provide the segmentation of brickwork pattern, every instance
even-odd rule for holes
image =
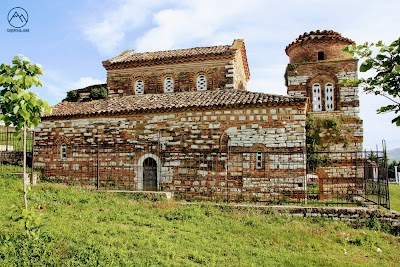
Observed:
[[[110,70],[107,74],[107,80],[110,90],[110,96],[130,95],[134,94],[134,85],[135,81],[141,79],[144,83],[144,94],[159,94],[164,93],[164,79],[169,76],[174,79],[174,84],[175,92],[189,92],[196,91],[196,80],[199,75],[205,75],[207,80],[207,86],[208,90],[212,90],[230,88],[234,87],[229,85],[233,83],[233,77],[226,66],[230,66],[230,59],[220,60],[196,63],[186,63],[162,66],[162,68],[152,67],[146,67],[146,66],[123,70]],[[246,84],[245,79],[242,83]]]
[[[200,75],[205,75],[207,79],[207,88],[218,89],[234,88],[239,89],[245,89],[250,76],[245,47],[243,40],[237,38],[232,45],[206,47],[202,47],[174,50],[153,52],[137,53],[132,50],[125,51],[120,55],[109,60],[103,61],[103,65],[107,71],[107,83],[110,89],[110,97],[135,94],[133,88],[135,81],[139,79],[143,81],[145,86],[144,90],[145,94],[151,94],[164,93],[163,86],[164,79],[169,76],[173,78],[175,87],[180,92],[196,91],[196,78]]]
[[[47,146],[53,149],[39,149],[35,157],[37,161],[36,167],[45,168],[49,177],[58,178],[65,182],[76,179],[85,184],[92,184],[97,173],[89,169],[97,159],[101,167],[100,172],[106,174],[108,169],[113,169],[113,181],[131,189],[141,189],[139,173],[141,166],[137,162],[146,153],[162,157],[161,175],[160,182],[165,190],[188,195],[200,195],[207,199],[206,191],[212,193],[209,197],[215,199],[219,192],[224,198],[227,192],[221,189],[228,185],[231,198],[251,198],[263,196],[267,198],[280,193],[271,189],[274,183],[279,183],[287,195],[294,183],[301,192],[300,180],[304,181],[305,169],[304,147],[305,143],[305,113],[304,106],[283,106],[277,107],[261,106],[243,108],[200,111],[191,111],[151,114],[140,114],[121,117],[116,116],[58,120],[44,120],[36,131],[36,144],[43,147]],[[242,151],[259,151],[272,153],[265,160],[264,169],[256,171],[254,155],[245,155]],[[60,159],[60,143],[76,147],[67,153],[67,159]],[[228,147],[241,155],[241,160],[230,158],[231,163],[226,164],[228,154],[223,154]],[[210,153],[217,153],[213,159],[196,160],[196,153]],[[95,152],[97,142],[108,147],[106,152],[98,156]],[[281,158],[273,154],[274,151],[281,151],[288,154]],[[130,145],[131,149],[125,150],[113,147]],[[75,176],[78,170],[86,171],[87,175]],[[229,169],[229,185],[227,182],[226,165]],[[217,165],[222,166],[218,172],[212,167]],[[285,160],[293,164],[285,167]],[[102,182],[108,180],[103,174]],[[191,158],[194,165],[188,166]],[[278,168],[277,162],[282,162]],[[196,170],[191,175],[190,170]]]

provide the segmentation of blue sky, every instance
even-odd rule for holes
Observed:
[[[236,37],[245,39],[251,77],[247,88],[251,91],[280,94],[286,94],[283,77],[288,58],[283,49],[302,33],[318,29],[334,30],[359,43],[382,40],[388,44],[399,37],[400,19],[400,0],[367,1],[363,0],[343,1],[304,0],[300,1],[232,0],[92,0],[76,0],[62,1],[38,0],[32,1],[0,0],[0,62],[10,63],[13,56],[22,54],[44,67],[45,73],[43,77],[44,87],[32,89],[52,105],[62,101],[67,91],[105,82],[106,72],[101,62],[115,56],[125,50],[132,49],[141,52],[227,44],[231,44]],[[396,127],[390,123],[392,114],[376,115],[375,111],[378,107],[389,102],[385,98],[360,93],[361,103],[361,117],[364,121],[364,148],[370,149],[380,145],[382,138],[386,140],[388,149],[400,147],[400,127]],[[7,32],[11,28],[7,19],[8,12],[15,7],[22,7],[29,13],[29,19],[25,27],[30,32]]]

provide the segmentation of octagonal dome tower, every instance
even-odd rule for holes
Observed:
[[[342,60],[351,59],[350,55],[342,50],[344,45],[355,45],[354,41],[347,38],[340,36],[342,35],[332,30],[326,31],[328,30],[321,31],[317,30],[316,32],[312,31],[299,36],[296,40],[287,46],[285,50],[290,59],[290,63],[307,62],[317,62],[321,60]]]

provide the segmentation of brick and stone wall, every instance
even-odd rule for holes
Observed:
[[[322,218],[335,221],[341,221],[352,226],[363,227],[367,226],[371,227],[371,224],[376,224],[378,223],[389,226],[390,230],[397,230],[397,234],[400,226],[400,213],[394,211],[390,211],[379,209],[359,207],[305,207],[283,206],[247,206],[234,207],[237,209],[252,209],[256,208],[266,213],[270,213],[284,216],[288,216],[302,218]]]
[[[346,137],[347,143],[337,143],[333,142],[326,145],[329,147],[326,151],[340,152],[341,151],[362,151],[363,132],[362,121],[359,117],[359,104],[358,87],[344,87],[338,83],[344,79],[357,79],[357,60],[352,59],[350,60],[327,61],[300,63],[287,69],[287,73],[288,95],[293,96],[304,96],[310,98],[310,103],[308,113],[320,118],[329,117],[331,118],[336,117],[342,122],[342,135]],[[335,103],[335,110],[330,112],[324,111],[314,112],[311,105],[312,93],[312,84],[319,83],[323,89],[323,85],[327,83],[332,83],[334,87]],[[324,107],[324,97],[322,94],[322,104]]]
[[[325,154],[315,154],[315,158],[319,159],[320,163],[315,170],[309,170],[318,176],[319,199],[339,198],[349,194],[358,194],[362,188],[359,181],[364,176],[356,153],[362,151],[363,134],[362,121],[359,117],[359,99],[357,87],[346,87],[340,84],[345,79],[357,80],[357,59],[353,59],[349,53],[343,51],[343,46],[354,44],[352,40],[348,39],[333,31],[316,31],[301,35],[285,49],[290,61],[287,67],[285,75],[288,95],[308,97],[309,104],[307,113],[317,119],[330,119],[335,131],[322,127],[318,128],[318,138],[322,144],[308,144],[308,146],[314,145],[314,152],[330,152]],[[325,87],[328,83],[333,86],[333,110],[326,110],[326,95]],[[313,99],[313,84],[318,84],[320,88],[320,102]],[[318,108],[313,107],[313,100]],[[319,105],[323,108],[317,112]]]
[[[212,199],[229,196],[236,199],[266,198],[275,197],[279,195],[293,197],[293,192],[300,195],[304,194],[305,160],[305,113],[304,106],[250,106],[240,108],[205,110],[185,110],[166,113],[134,114],[121,116],[70,118],[53,120],[45,119],[36,130],[36,167],[41,167],[50,179],[59,179],[65,182],[74,181],[88,185],[93,184],[96,176],[100,176],[100,180],[104,182],[109,180],[126,188],[140,190],[142,187],[140,178],[141,166],[139,162],[147,154],[158,160],[160,176],[160,189],[199,198]],[[255,165],[257,151],[263,153],[263,166],[258,170]],[[60,144],[67,144],[67,157],[61,160],[60,153]],[[99,154],[97,143],[101,144]],[[99,166],[99,170],[95,170],[94,166]]]
[[[132,68],[109,70],[107,73],[107,83],[110,90],[109,95],[110,97],[118,95],[130,95],[134,94],[134,82],[141,79],[144,83],[144,94],[164,93],[164,77],[171,76],[174,80],[174,92],[183,92],[196,91],[196,80],[199,75],[205,75],[207,79],[207,90],[213,90],[230,88],[241,89],[246,89],[247,83],[247,79],[243,65],[242,54],[241,50],[237,50],[234,56],[226,56],[225,58],[205,61],[170,64],[155,66],[141,66]]]
[[[228,69],[228,74],[225,76],[229,77],[233,77],[233,87],[239,89],[246,89],[247,87],[247,81],[251,78],[246,76],[246,71],[244,67],[245,66],[247,66],[247,62],[244,62],[245,55],[245,51],[242,50],[245,48],[236,50],[235,56],[234,60],[229,63],[233,63],[233,67],[232,69]]]
[[[291,47],[288,51],[288,55],[290,59],[290,63],[297,63],[306,61],[311,62],[318,62],[318,52],[324,52],[324,60],[336,60],[347,59],[351,58],[350,54],[343,51],[343,46],[349,43],[345,42],[333,42],[330,40],[320,42],[320,41],[313,42],[309,42],[301,45]]]
[[[289,66],[286,73],[286,82],[288,86],[288,90],[287,91],[289,96],[302,96],[312,98],[312,92],[311,88],[314,83],[320,83],[321,86],[329,82],[333,84],[335,92],[335,101],[336,105],[335,110],[341,110],[345,112],[352,113],[349,108],[354,107],[359,107],[358,88],[345,87],[340,85],[339,82],[345,79],[357,79],[357,60],[350,59],[352,60],[328,61],[301,63]],[[311,112],[311,104],[309,108]],[[359,112],[357,108],[355,112]]]

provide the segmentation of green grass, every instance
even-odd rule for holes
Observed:
[[[4,164],[0,164],[0,173],[22,173],[23,171],[23,167],[22,165]],[[32,169],[30,167],[26,167],[26,171],[27,173],[31,173]]]
[[[390,207],[392,210],[399,211],[400,213],[400,185],[394,184],[389,184],[390,205]]]
[[[13,204],[22,205],[22,181],[8,176],[0,177],[0,266],[396,266],[400,260],[400,238],[382,232],[365,229],[354,229],[340,222],[317,219],[296,219],[251,209],[239,210],[227,205],[217,207],[206,203],[182,206],[170,201],[142,197],[130,194],[97,192],[87,188],[71,188],[55,184],[40,184],[28,192],[29,206],[42,216],[43,221],[39,238],[26,239],[23,235],[19,223],[10,220],[7,214]],[[383,252],[376,252],[379,247]]]

